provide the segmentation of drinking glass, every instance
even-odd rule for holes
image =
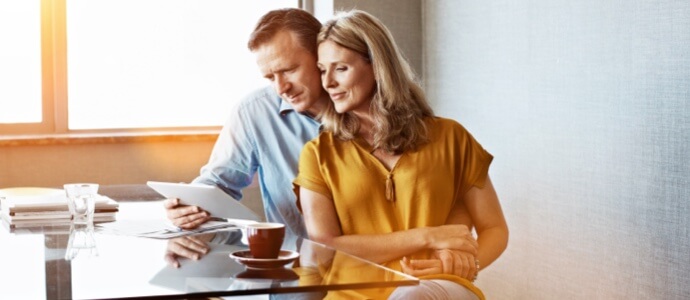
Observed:
[[[66,193],[69,210],[73,217],[73,224],[93,224],[96,198],[99,186],[98,184],[90,183],[73,183],[71,184],[65,184],[64,189]]]

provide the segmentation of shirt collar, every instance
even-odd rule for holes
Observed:
[[[280,102],[279,109],[279,115],[284,116],[291,112],[293,112],[297,113],[291,105],[286,101],[279,97],[278,98]],[[320,124],[320,122],[314,118],[306,114],[300,113],[299,114],[304,116]]]
[[[279,97],[278,97],[280,102],[279,109],[280,116],[281,115],[285,115],[290,112],[295,110],[294,109],[287,101],[286,101]]]

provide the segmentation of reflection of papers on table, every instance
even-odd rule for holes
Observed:
[[[105,233],[152,238],[163,239],[167,239],[195,234],[231,230],[239,230],[239,228],[226,222],[209,221],[201,225],[197,228],[193,230],[187,230],[181,229],[173,225],[169,222],[165,220],[122,220],[117,222],[97,224],[100,233]]]

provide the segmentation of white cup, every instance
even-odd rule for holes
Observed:
[[[96,198],[99,186],[98,184],[90,183],[75,183],[71,184],[65,184],[64,189],[66,193],[69,210],[72,215],[74,224],[85,224],[89,225],[93,224]]]

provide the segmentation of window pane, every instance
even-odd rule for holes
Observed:
[[[254,58],[246,47],[248,37],[258,18],[270,9],[289,6],[296,7],[298,1],[162,0],[69,0],[67,5],[69,129],[205,126],[222,125],[232,103],[251,91],[267,83],[259,74]]]
[[[0,6],[0,123],[40,123],[42,119],[42,96],[40,28],[40,0],[6,1],[2,0]]]

